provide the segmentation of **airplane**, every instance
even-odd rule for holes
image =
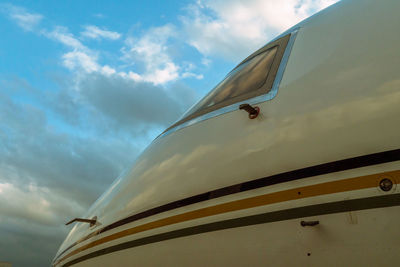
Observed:
[[[53,261],[52,266],[282,266],[392,266],[400,263],[400,72],[400,0],[343,0],[301,22],[284,32],[242,61],[208,94],[154,140],[127,171],[123,173],[93,205],[84,217],[71,220],[76,223],[61,246]]]

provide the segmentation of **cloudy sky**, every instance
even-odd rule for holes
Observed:
[[[157,135],[177,119],[181,114],[214,86],[231,69],[242,59],[284,30],[337,0],[225,0],[111,1],[19,1],[0,1],[0,6],[0,261],[10,261],[16,266],[48,266],[69,229],[64,223],[72,218],[81,216],[94,201]]]

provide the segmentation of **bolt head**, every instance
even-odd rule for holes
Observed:
[[[393,182],[389,179],[387,178],[385,178],[380,181],[379,186],[381,189],[382,190],[386,192],[391,190],[393,186]]]

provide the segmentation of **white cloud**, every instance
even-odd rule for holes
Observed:
[[[97,72],[104,75],[116,75],[137,82],[150,82],[156,85],[164,84],[176,80],[180,77],[184,78],[189,77],[194,77],[198,78],[201,76],[194,74],[180,76],[180,66],[176,65],[169,55],[168,50],[167,41],[174,34],[174,30],[173,26],[168,25],[151,29],[143,36],[137,40],[129,37],[126,41],[128,48],[123,48],[123,60],[134,62],[136,66],[142,66],[138,73],[131,70],[126,72],[117,70],[109,65],[102,66],[98,61],[98,53],[92,50],[87,47],[71,33],[70,33],[66,27],[57,26],[50,32],[43,30],[42,34],[51,39],[61,43],[72,50],[62,55],[63,65],[71,71],[77,71],[81,76],[85,73],[90,73]]]
[[[98,61],[98,53],[88,48],[64,27],[57,26],[52,32],[43,31],[43,34],[49,38],[59,42],[73,50],[66,53],[62,56],[63,65],[71,71],[77,71],[81,76],[85,73],[90,73],[97,72],[103,75],[117,75],[133,82],[149,82],[158,85],[165,84],[180,78],[194,77],[199,79],[201,76],[193,73],[180,75],[181,68],[172,59],[169,54],[167,42],[170,37],[174,35],[174,27],[170,25],[160,27],[151,29],[141,38],[135,39],[131,37],[126,39],[126,47],[122,48],[123,55],[122,59],[134,63],[138,70],[119,71],[108,65],[101,65]]]
[[[116,73],[116,70],[107,65],[106,65],[101,68],[101,72],[106,75],[111,75]]]
[[[5,216],[16,217],[43,225],[57,225],[60,223],[60,219],[57,215],[61,212],[59,211],[66,212],[71,216],[76,213],[83,214],[84,208],[77,203],[70,199],[69,200],[65,199],[58,195],[53,193],[47,187],[41,187],[31,183],[23,190],[20,185],[15,185],[11,183],[0,183],[0,212]]]
[[[104,14],[100,13],[96,13],[96,14],[91,15],[96,18],[102,19],[106,17]]]
[[[105,30],[93,25],[87,25],[89,26],[85,26],[85,31],[81,32],[81,36],[93,39],[99,39],[103,38],[105,39],[116,40],[120,38],[121,37],[121,33]]]
[[[98,55],[87,47],[71,33],[69,31],[67,27],[57,26],[51,31],[44,29],[38,29],[38,33],[50,39],[60,43],[73,50],[62,55],[63,65],[71,70],[82,70],[88,73],[99,70],[105,73],[110,73],[114,70],[107,66],[101,67],[97,62]],[[26,30],[31,31],[37,27],[43,17],[42,15],[28,12],[23,8],[7,4],[0,5],[0,11],[5,12],[21,27]],[[103,31],[94,26],[88,26],[93,32],[94,35],[97,28],[97,34],[105,38],[115,38],[117,33]]]
[[[50,266],[50,260],[54,256],[59,245],[66,235],[69,228],[62,225],[72,218],[81,216],[95,199],[128,164],[136,157],[138,150],[132,143],[132,138],[125,138],[129,131],[107,133],[96,128],[94,132],[86,131],[84,136],[80,137],[81,126],[74,127],[73,133],[64,132],[63,121],[59,121],[54,124],[54,119],[48,119],[49,113],[65,117],[71,116],[78,120],[83,119],[82,127],[93,128],[95,119],[81,111],[86,108],[85,103],[75,104],[75,101],[60,92],[60,97],[55,98],[41,90],[24,83],[13,84],[0,82],[0,132],[0,258],[9,260],[17,266]],[[19,89],[33,92],[40,104],[36,106],[16,101],[5,93]],[[67,114],[59,114],[72,109],[75,113]],[[99,111],[95,115],[104,119]],[[37,246],[37,240],[41,240],[43,244]],[[58,109],[60,105],[65,108]]]
[[[182,74],[182,77],[185,78],[194,78],[199,79],[199,80],[204,78],[205,77],[201,74],[197,74],[190,72],[186,72]]]
[[[101,68],[97,62],[97,58],[89,56],[89,55],[83,52],[79,51],[72,51],[67,53],[62,56],[64,66],[71,70],[81,69],[88,73],[95,72],[93,71],[97,71]],[[110,72],[109,67],[105,70],[109,72]]]
[[[24,29],[27,30],[31,30],[37,25],[38,25],[43,17],[41,15],[37,14],[24,13],[21,13],[17,14],[12,14],[11,17],[16,20],[18,25]]]
[[[139,68],[120,71],[123,67],[116,65],[107,65],[101,57],[103,50],[97,50],[85,44],[85,40],[65,27],[59,26],[52,28],[38,26],[40,18],[37,23],[31,23],[32,28],[38,35],[59,44],[61,52],[59,60],[67,69],[71,70],[71,75],[63,76],[60,88],[46,93],[40,89],[28,86],[35,93],[33,104],[16,102],[1,90],[0,97],[0,127],[0,215],[0,232],[2,237],[0,241],[0,248],[0,258],[5,255],[17,265],[23,265],[17,260],[22,250],[30,251],[31,254],[20,260],[28,259],[24,266],[47,266],[42,259],[35,261],[34,256],[48,257],[56,248],[67,228],[62,226],[68,219],[81,215],[98,194],[133,160],[146,143],[150,142],[156,134],[177,119],[197,98],[196,92],[183,84],[172,82],[180,78],[196,76],[194,66],[182,66],[173,60],[169,38],[175,35],[175,28],[171,26],[152,29],[140,38],[133,39],[126,52]],[[36,230],[42,230],[53,238],[48,249],[44,246],[36,246],[32,240],[44,240],[43,233]],[[24,244],[23,246],[10,245],[10,242]],[[25,230],[34,234],[28,235]],[[22,233],[16,233],[15,228]]]
[[[172,39],[177,40],[177,28],[173,25],[169,24],[163,26],[152,28],[139,38],[128,37],[125,42],[126,45],[121,50],[123,54],[122,59],[128,62],[130,66],[135,66],[135,70],[117,71],[124,66],[119,66],[113,67],[99,63],[99,55],[101,51],[97,51],[90,48],[83,44],[82,39],[79,39],[71,33],[67,27],[61,26],[56,26],[51,30],[44,28],[38,29],[38,33],[69,48],[61,57],[63,65],[70,70],[80,74],[98,72],[104,75],[118,75],[136,82],[149,82],[155,85],[161,85],[178,80],[180,78],[191,78],[202,79],[203,75],[195,73],[189,69],[176,63],[170,55],[172,47],[169,42]],[[5,11],[22,27],[27,30],[33,30],[39,23],[43,16],[39,14],[29,13],[25,9],[9,5],[0,5],[1,10]],[[116,40],[121,38],[121,33],[111,31],[92,25],[86,25],[79,36],[92,39],[105,39]]]
[[[205,66],[209,66],[212,62],[210,59],[206,58],[202,58],[201,61],[201,63]]]
[[[0,7],[2,11],[8,14],[10,18],[16,22],[18,26],[27,31],[33,31],[38,24],[40,23],[43,18],[44,17],[40,14],[36,13],[31,13],[27,11],[23,8],[11,5],[12,4],[8,4],[4,5],[1,5]]]
[[[179,68],[175,63],[171,62],[167,62],[160,68],[156,68],[151,72],[143,76],[144,81],[148,81],[152,82],[157,85],[158,84],[162,84],[175,80],[179,77]]]
[[[249,0],[245,2],[238,0],[233,0],[227,1],[223,0],[215,1],[208,0],[204,1],[198,1],[196,5],[191,5],[188,9],[190,14],[182,18],[188,37],[188,43],[195,47],[198,51],[207,56],[221,56],[229,60],[237,60],[245,56],[265,43],[275,35],[289,28],[319,10],[332,4],[338,0],[287,0],[283,1],[265,0]]]
[[[83,44],[68,31],[68,28],[61,26],[56,26],[53,31],[49,32],[48,32],[44,30],[42,32],[45,36],[49,38],[59,42],[73,49],[80,50],[88,50]]]
[[[143,74],[135,74],[133,77],[138,80],[150,82],[157,84],[163,84],[175,80],[179,77],[179,66],[175,64],[169,54],[169,48],[167,44],[168,40],[175,35],[175,27],[171,25],[166,25],[150,29],[145,35],[138,39],[136,39],[131,37],[126,40],[126,46],[122,50],[124,54],[123,59],[127,61],[131,61],[143,64]]]
[[[98,61],[98,57],[97,53],[88,48],[71,33],[69,31],[67,27],[57,26],[51,31],[42,30],[42,34],[48,38],[58,42],[73,50],[62,55],[63,65],[72,71],[83,71],[89,73],[96,71],[103,71],[107,73],[113,72],[113,70],[108,66],[101,67]]]

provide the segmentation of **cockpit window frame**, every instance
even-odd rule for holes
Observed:
[[[272,88],[273,80],[276,77],[272,74],[276,74],[278,67],[276,63],[278,57],[283,57],[278,53],[281,49],[282,44],[276,44],[276,45],[269,47],[266,49],[261,49],[243,61],[231,71],[227,74],[223,80],[200,101],[194,106],[186,113],[188,118],[192,117],[196,117],[204,114],[241,101],[252,98],[257,96],[266,94]],[[265,76],[261,80],[257,81],[263,83],[256,88],[246,88],[244,93],[232,97],[228,97],[220,102],[210,106],[199,106],[203,100],[208,98],[212,94],[216,91],[218,87],[226,81],[229,76],[244,64],[249,63],[256,57],[264,53],[267,53],[262,57],[267,57],[269,51],[274,50],[272,49],[277,48],[272,57],[272,59],[268,65],[270,65],[269,68],[265,69]],[[222,93],[226,88],[227,87],[222,87]],[[212,96],[210,100],[213,100]],[[240,70],[239,72],[244,71]]]
[[[265,83],[260,89],[243,94],[228,100],[209,107],[203,108],[193,112],[192,111],[197,108],[198,102],[191,108],[176,122],[162,133],[159,137],[160,137],[170,134],[170,133],[213,117],[218,116],[231,111],[238,110],[239,105],[243,103],[254,104],[258,104],[272,99],[276,96],[292,47],[298,31],[298,27],[288,33],[286,32],[252,54],[246,58],[227,74],[228,76],[235,70],[243,64],[262,53],[279,45],[279,47],[267,76]],[[213,91],[212,89],[209,94]]]

